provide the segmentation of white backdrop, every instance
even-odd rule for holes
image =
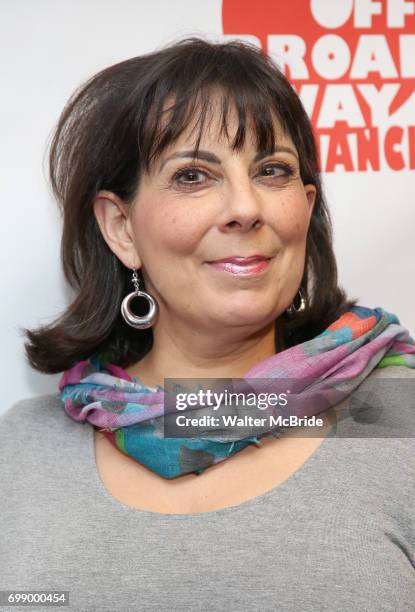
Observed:
[[[108,65],[147,52],[187,35],[202,35],[218,40],[222,37],[221,0],[59,0],[3,0],[1,4],[0,37],[0,55],[2,66],[2,95],[0,99],[2,198],[1,249],[2,323],[2,348],[1,379],[3,393],[0,414],[19,399],[56,391],[60,375],[43,375],[31,370],[24,359],[23,340],[18,331],[18,327],[34,327],[54,319],[70,301],[70,295],[62,276],[59,258],[61,226],[57,207],[50,194],[46,178],[46,145],[52,129],[67,99],[81,82]],[[415,331],[414,288],[415,173],[411,170],[371,172],[345,172],[340,165],[336,171],[324,175],[323,180],[334,224],[335,246],[341,285],[365,307],[381,306],[396,314],[413,336]]]

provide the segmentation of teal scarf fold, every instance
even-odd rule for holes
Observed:
[[[165,411],[163,387],[149,389],[136,377],[132,379],[126,371],[111,362],[111,355],[96,353],[88,359],[81,361],[63,373],[59,385],[64,411],[77,422],[89,422],[92,426],[105,430],[107,437],[116,448],[161,476],[168,479],[189,473],[201,474],[206,468],[230,457],[251,444],[260,445],[260,437],[282,434],[278,428],[270,426],[258,435],[240,436],[232,425],[228,431],[222,428],[205,435],[194,437],[163,437]],[[379,307],[372,309],[361,306],[355,306],[313,339],[285,350],[266,359],[249,370],[242,379],[248,382],[257,379],[266,379],[268,392],[282,380],[295,380],[295,393],[291,398],[298,414],[307,417],[316,416],[349,396],[364,379],[376,368],[400,365],[415,368],[415,342],[395,315]]]

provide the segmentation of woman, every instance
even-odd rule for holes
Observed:
[[[26,330],[28,363],[44,373],[63,372],[58,393],[20,401],[2,417],[1,435],[5,468],[2,479],[2,516],[8,516],[1,536],[9,551],[1,557],[2,588],[69,590],[69,603],[75,610],[350,610],[412,610],[415,599],[414,438],[381,435],[386,421],[404,413],[404,391],[415,378],[415,347],[412,339],[392,313],[360,306],[338,286],[329,215],[324,201],[311,125],[297,95],[275,65],[256,49],[240,42],[217,44],[189,38],[157,52],[118,63],[95,75],[75,93],[62,113],[50,149],[51,184],[63,212],[62,262],[66,278],[76,292],[73,302],[57,321],[38,330]],[[279,391],[292,383],[292,415],[321,417],[321,425],[311,432],[304,427],[240,429],[221,425],[192,437],[163,436],[164,385],[167,379],[197,380],[236,379]],[[382,388],[382,410],[367,428],[352,402],[360,390],[386,380],[400,384]],[[411,411],[405,425],[414,425]]]

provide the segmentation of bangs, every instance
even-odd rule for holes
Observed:
[[[195,53],[184,62],[181,57],[180,67],[169,66],[168,74],[161,75],[149,90],[147,96],[147,113],[138,135],[138,140],[142,164],[148,173],[164,150],[174,143],[185,130],[189,130],[195,141],[194,149],[197,154],[202,137],[214,120],[218,128],[218,137],[226,137],[233,151],[243,149],[248,133],[256,141],[257,150],[269,155],[274,151],[281,132],[286,133],[286,123],[280,110],[284,108],[278,94],[272,74],[260,72],[257,66],[243,66],[238,58],[229,53],[229,47],[221,62],[216,56],[207,61],[206,52],[202,64]],[[233,139],[229,139],[230,113],[237,119],[236,129]],[[200,65],[204,65],[204,69],[200,72]]]

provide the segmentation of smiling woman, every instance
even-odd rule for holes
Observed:
[[[287,348],[315,337],[355,304],[338,285],[329,214],[322,191],[315,144],[309,119],[292,87],[272,62],[255,48],[235,42],[217,46],[192,38],[152,54],[129,59],[101,71],[76,91],[63,112],[51,143],[50,160],[51,184],[63,215],[62,258],[65,277],[76,292],[76,299],[58,321],[37,331],[28,331],[27,355],[32,366],[45,373],[59,372],[96,351],[108,352],[113,360],[124,367],[134,365],[151,350],[158,328],[131,330],[113,304],[120,303],[130,287],[132,266],[140,269],[140,282],[157,292],[157,282],[169,282],[169,291],[188,311],[189,285],[181,296],[175,275],[163,274],[158,256],[155,260],[148,248],[159,248],[146,239],[147,231],[158,232],[157,241],[166,229],[163,265],[167,260],[167,241],[179,234],[176,248],[181,249],[181,265],[233,256],[261,253],[274,256],[280,251],[287,256],[269,291],[277,295],[281,306],[275,305],[277,350]],[[114,257],[115,243],[105,229],[111,217],[113,227],[124,232]],[[281,272],[288,270],[288,258],[305,247],[305,251],[295,263],[293,274],[283,280]],[[205,233],[202,245],[188,242],[193,228]],[[302,305],[301,297],[308,306],[287,316],[286,307]],[[101,213],[104,195],[111,212]],[[284,282],[284,295],[279,295],[278,284]],[[272,214],[273,228],[263,216]],[[159,289],[156,298],[167,303]],[[199,275],[205,272],[206,266],[199,265]],[[310,214],[308,233],[304,224]],[[306,211],[304,195],[310,200]],[[284,223],[276,232],[275,223]],[[292,242],[286,249],[283,240]],[[235,295],[243,295],[241,286]],[[267,210],[261,211],[262,200]]]
[[[330,218],[324,198],[311,124],[297,94],[275,64],[255,48],[241,42],[215,43],[190,38],[163,49],[110,66],[95,75],[74,93],[59,119],[50,148],[50,180],[63,214],[62,269],[76,296],[59,319],[37,330],[25,330],[27,360],[36,371],[62,374],[58,393],[18,402],[0,420],[0,459],[6,467],[0,485],[0,516],[8,516],[0,536],[0,549],[11,551],[0,559],[0,575],[7,588],[45,589],[67,584],[75,610],[348,610],[352,609],[409,611],[415,598],[415,556],[414,491],[409,479],[415,477],[414,439],[379,439],[391,423],[407,414],[406,433],[415,425],[407,384],[415,380],[415,344],[395,314],[358,305],[338,284]],[[230,379],[238,401],[213,404],[201,400]],[[176,393],[185,403],[188,414],[177,413],[169,403]],[[175,418],[198,430],[171,434]],[[373,394],[370,387],[389,377],[397,383]],[[377,416],[364,423],[368,408]],[[255,405],[243,403],[251,395]]]

